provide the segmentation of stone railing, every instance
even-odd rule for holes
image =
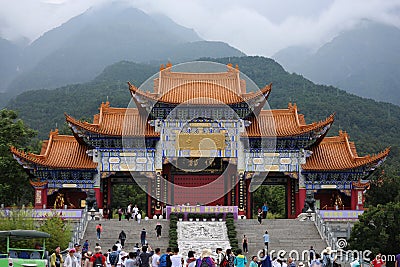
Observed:
[[[85,233],[87,227],[88,221],[88,212],[86,207],[82,212],[82,215],[78,222],[76,222],[72,229],[73,234],[71,238],[71,241],[69,245],[70,249],[75,243],[79,243],[83,237]]]
[[[321,237],[327,244],[329,246],[333,249],[331,250],[336,250],[337,248],[337,239],[334,234],[331,228],[328,224],[329,223],[325,222],[317,210],[314,214],[315,214],[314,223]]]

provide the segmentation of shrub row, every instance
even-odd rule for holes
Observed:
[[[228,213],[226,216],[226,224],[228,236],[232,251],[235,252],[238,248],[238,244],[237,233],[236,228],[234,222],[234,217],[232,213]]]
[[[177,231],[177,223],[178,219],[176,214],[171,214],[170,219],[169,239],[169,247],[173,248],[178,247],[178,245],[177,238],[178,240]]]

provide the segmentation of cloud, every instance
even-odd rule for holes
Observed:
[[[368,19],[386,23],[400,27],[400,0],[394,0],[329,0],[325,1],[315,0],[294,1],[288,0],[267,0],[263,1],[255,0],[242,1],[238,0],[189,0],[185,1],[177,0],[160,0],[156,1],[136,0],[124,0],[133,6],[150,13],[158,13],[165,14],[179,24],[194,29],[203,39],[223,41],[228,43],[250,55],[259,55],[270,56],[282,48],[298,45],[317,46],[330,40],[342,31],[351,28],[361,20]],[[83,12],[90,7],[96,4],[107,2],[107,0],[45,0],[41,1],[29,0],[0,0],[0,34],[12,39],[22,35],[33,39],[38,37],[46,31],[59,25],[70,18]]]

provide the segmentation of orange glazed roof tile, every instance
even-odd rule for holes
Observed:
[[[99,114],[94,115],[94,123],[82,122],[68,115],[65,115],[67,122],[91,132],[108,136],[116,136],[121,137],[122,135],[127,136],[146,136],[148,137],[160,135],[154,131],[154,127],[150,126],[145,118],[141,117],[137,108],[113,108],[109,106],[109,101],[101,105]]]
[[[160,95],[164,94],[172,88],[180,86],[183,84],[188,83],[195,81],[199,81],[206,82],[218,85],[222,87],[228,88],[235,93],[239,95],[246,92],[246,88],[245,81],[240,78],[239,72],[238,68],[233,68],[231,64],[227,65],[227,72],[201,73],[177,72],[171,71],[172,64],[168,63],[167,68],[161,68],[159,73],[159,77],[154,80],[154,92]]]
[[[371,164],[378,164],[378,162],[382,161],[389,155],[390,148],[388,148],[376,155],[368,155],[360,158],[355,151],[355,146],[353,142],[349,142],[347,133],[339,131],[339,136],[331,137],[325,137],[320,144],[312,149],[312,155],[306,160],[306,164],[302,165],[303,170],[309,171],[310,170],[324,171],[335,170],[343,170],[352,169]]]
[[[132,96],[138,95],[155,102],[162,102],[172,104],[176,104],[185,103],[199,105],[206,105],[233,104],[248,101],[257,97],[266,98],[271,90],[272,85],[270,84],[260,90],[255,92],[243,93],[238,94],[229,88],[219,84],[208,81],[197,81],[188,81],[175,87],[171,87],[170,90],[166,91],[162,94],[157,94],[143,91],[128,83]]]
[[[129,88],[133,97],[137,103],[145,102],[149,101],[154,103],[158,101],[171,104],[178,104],[184,102],[188,102],[199,105],[222,104],[232,104],[239,103],[257,98],[264,99],[267,97],[271,89],[271,83],[256,92],[246,92],[246,81],[241,79],[238,67],[234,68],[229,63],[227,72],[207,73],[199,73],[175,72],[171,71],[172,64],[169,63],[165,69],[162,65],[159,73],[159,77],[154,79],[154,92],[145,92],[129,83]]]
[[[97,165],[86,153],[87,147],[78,143],[74,136],[60,135],[58,134],[58,130],[50,133],[50,137],[48,141],[44,143],[40,155],[30,153],[26,153],[15,148],[16,147],[11,147],[11,151],[15,157],[31,162],[38,165],[59,169],[96,169]]]
[[[248,137],[256,137],[263,136],[265,137],[274,136],[278,137],[295,136],[301,135],[308,132],[321,129],[325,127],[330,127],[334,120],[334,115],[329,116],[328,118],[323,121],[317,122],[310,124],[306,124],[303,115],[297,113],[297,108],[295,104],[293,105],[289,103],[288,109],[265,110],[261,110],[260,115],[257,117],[250,120],[251,122],[250,126],[246,128]]]

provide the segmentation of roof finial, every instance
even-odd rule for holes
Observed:
[[[164,70],[165,68],[164,64],[161,64],[160,67],[160,71]]]
[[[106,101],[107,102],[109,102],[109,96],[107,94]]]
[[[168,68],[172,67],[172,64],[169,60],[166,65],[167,69]]]
[[[228,68],[232,68],[233,64],[231,63],[229,63],[227,64]]]
[[[239,70],[239,67],[237,63],[235,66],[236,71],[237,70]]]

